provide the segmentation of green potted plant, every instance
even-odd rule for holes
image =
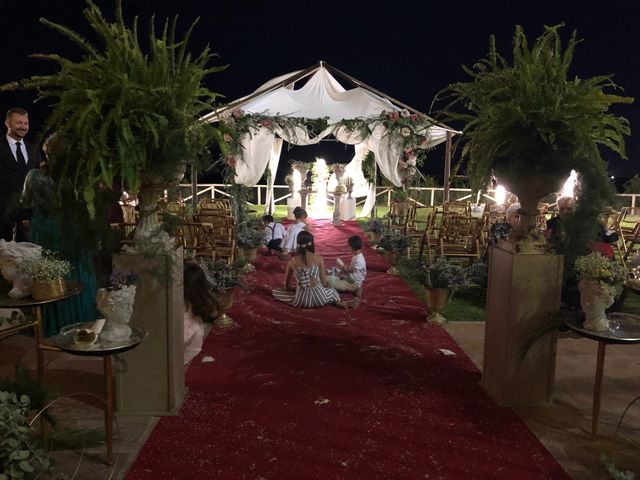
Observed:
[[[249,261],[255,260],[257,255],[257,251],[265,242],[264,228],[260,219],[250,219],[239,224],[236,229],[236,242],[238,246],[244,250],[244,258]]]
[[[395,266],[399,256],[400,256],[410,247],[410,238],[406,235],[396,230],[387,230],[379,237],[378,244],[384,251],[385,258],[390,265],[390,267],[386,272],[393,275],[397,275],[399,274]]]
[[[40,21],[79,46],[82,55],[74,55],[75,60],[52,54],[40,54],[32,56],[52,62],[57,66],[56,73],[38,76],[3,86],[3,89],[36,89],[39,98],[53,103],[53,112],[47,120],[45,128],[64,141],[51,160],[51,174],[56,182],[70,180],[77,194],[85,199],[90,216],[94,215],[96,194],[103,188],[118,188],[139,194],[141,218],[136,235],[139,239],[154,237],[160,230],[155,205],[158,195],[163,189],[179,180],[188,162],[194,162],[214,136],[214,128],[199,119],[203,112],[211,111],[217,94],[203,86],[204,77],[225,67],[208,66],[215,55],[207,47],[195,56],[187,52],[187,46],[194,22],[182,38],[176,37],[177,16],[171,23],[167,20],[158,36],[153,20],[149,24],[148,42],[141,41],[136,18],[131,28],[126,26],[123,18],[121,0],[116,0],[116,21],[108,21],[92,0],[86,0],[85,18],[99,42],[95,45],[69,28],[45,19]]]
[[[584,232],[586,225],[597,225],[596,219],[611,191],[598,146],[606,146],[625,159],[624,136],[630,134],[628,120],[609,113],[610,105],[630,102],[634,99],[611,94],[617,88],[610,75],[582,79],[569,74],[577,39],[575,30],[564,48],[560,34],[562,24],[546,28],[530,48],[522,27],[517,25],[513,41],[513,56],[511,64],[497,52],[494,37],[490,36],[489,55],[464,71],[472,78],[467,82],[453,83],[437,95],[432,105],[444,103],[439,116],[447,120],[464,122],[463,133],[459,140],[462,147],[461,161],[468,161],[468,172],[474,188],[483,188],[494,172],[500,182],[517,195],[522,206],[522,213],[529,219],[521,223],[518,233],[521,238],[534,229],[538,200],[548,193],[559,190],[573,168],[580,174],[581,184],[577,194],[590,200],[578,203],[580,212],[575,211]],[[582,243],[582,251],[594,232],[588,232],[575,241]]]
[[[229,263],[224,260],[213,260],[208,257],[198,257],[197,262],[203,271],[215,298],[218,315],[214,320],[214,326],[221,328],[228,328],[234,326],[235,322],[225,313],[233,304],[233,298],[235,287],[239,287],[243,290],[247,290],[247,286],[244,280],[244,276],[239,262]]]
[[[32,296],[35,300],[43,300],[63,296],[66,291],[65,277],[70,274],[72,270],[72,266],[70,262],[66,260],[60,259],[56,253],[45,249],[40,257],[34,257],[27,260],[23,263],[24,272],[33,279]]]
[[[431,264],[422,264],[420,270],[424,281],[428,314],[427,315],[427,322],[435,324],[444,324],[447,320],[438,312],[444,308],[455,291],[460,288],[469,285],[470,281],[470,273],[469,269],[457,264],[452,263],[444,257],[437,257]]]
[[[378,241],[380,237],[388,228],[386,223],[382,219],[376,218],[372,218],[366,222],[365,227],[371,241]]]

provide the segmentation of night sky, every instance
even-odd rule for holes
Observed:
[[[311,66],[321,60],[426,113],[435,94],[449,83],[467,79],[460,65],[471,65],[487,53],[489,34],[496,33],[499,52],[509,59],[514,26],[521,24],[532,43],[545,26],[565,22],[564,38],[568,39],[574,28],[583,41],[578,45],[574,58],[574,74],[584,78],[612,73],[627,95],[637,98],[636,104],[616,108],[615,112],[631,120],[632,135],[628,140],[629,161],[612,160],[609,165],[610,174],[620,177],[633,175],[640,170],[640,2],[634,0],[534,1],[462,1],[451,2],[415,1],[349,1],[293,2],[248,0],[226,1],[161,1],[123,0],[125,16],[129,20],[138,14],[144,26],[153,12],[159,20],[179,14],[184,31],[195,17],[201,17],[191,43],[191,51],[197,52],[208,43],[219,56],[219,64],[229,64],[229,69],[209,77],[207,85],[230,101],[251,92],[270,78]],[[0,83],[51,71],[48,63],[28,58],[31,53],[61,53],[72,58],[79,52],[70,42],[37,21],[42,16],[68,26],[81,33],[88,34],[82,14],[84,0],[25,0],[9,2],[0,0],[0,61]],[[352,151],[337,143],[323,143],[318,146],[283,150],[281,165],[290,159],[308,160],[323,155],[329,162],[349,160]],[[0,93],[0,111],[19,105],[29,109],[33,133],[37,133],[48,112],[46,105],[32,105],[33,93]],[[442,173],[442,149],[436,149],[428,156],[426,172],[437,175]],[[97,0],[108,18],[113,18],[114,0]]]

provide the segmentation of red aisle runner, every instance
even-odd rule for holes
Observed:
[[[473,479],[560,479],[569,478],[549,453],[511,410],[499,407],[482,391],[478,370],[442,327],[425,325],[425,308],[401,279],[384,273],[388,266],[382,257],[367,247],[363,250],[369,267],[361,304],[358,309],[342,310],[329,306],[315,310],[299,310],[272,299],[270,289],[283,283],[286,262],[273,257],[260,257],[255,263],[257,271],[250,275],[252,293],[236,292],[236,301],[229,314],[242,327],[224,333],[214,332],[206,339],[202,354],[194,359],[186,374],[189,393],[178,416],[161,418],[129,473],[128,479],[230,479],[308,480]],[[329,268],[338,255],[348,264],[347,237],[362,233],[355,221],[336,228],[328,222],[315,222],[316,251],[324,256]],[[438,352],[439,347],[453,350],[457,356],[448,358]],[[215,357],[212,363],[202,363],[202,356]]]

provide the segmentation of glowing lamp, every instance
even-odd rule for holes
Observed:
[[[507,191],[506,190],[504,186],[500,185],[497,185],[495,189],[495,201],[497,205],[504,205],[506,198]]]

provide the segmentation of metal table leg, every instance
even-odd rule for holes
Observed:
[[[603,373],[606,350],[606,342],[598,341],[598,348],[596,368],[596,373],[594,385],[592,415],[592,435],[596,437],[597,433],[598,422],[601,400],[601,390],[603,377]]]
[[[112,465],[112,451],[113,429],[113,372],[111,355],[105,355],[103,358],[103,362],[105,386],[105,426],[107,449],[107,462]]]

